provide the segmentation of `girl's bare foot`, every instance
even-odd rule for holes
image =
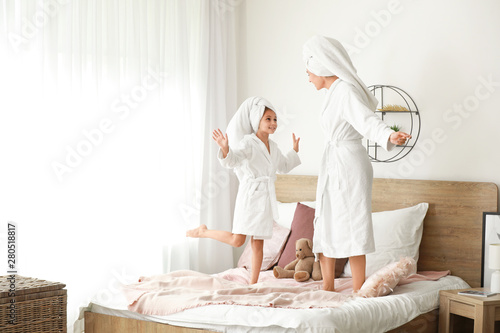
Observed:
[[[189,230],[186,232],[186,236],[188,237],[199,238],[204,234],[207,229],[207,225],[203,224],[198,227],[194,229]]]

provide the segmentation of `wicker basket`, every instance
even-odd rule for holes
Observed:
[[[64,284],[15,275],[15,296],[9,294],[11,283],[10,276],[0,276],[0,332],[5,333],[46,333],[67,332],[66,323],[67,291]],[[15,304],[15,322],[11,323],[12,304]]]

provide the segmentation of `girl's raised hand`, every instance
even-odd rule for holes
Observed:
[[[299,150],[299,145],[300,137],[298,138],[297,139],[294,133],[292,133],[293,141],[293,148],[298,154]]]
[[[212,136],[213,139],[218,145],[221,149],[225,158],[229,150],[228,138],[227,133],[225,136],[220,129],[216,129],[218,130],[214,130]]]

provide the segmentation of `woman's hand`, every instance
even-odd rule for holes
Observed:
[[[218,129],[213,131],[212,139],[213,137],[213,139],[221,149],[224,158],[226,157],[229,151],[228,137],[226,132],[225,136],[220,129]]]
[[[403,145],[405,144],[407,140],[411,139],[411,135],[408,134],[403,132],[395,132],[390,135],[389,141],[394,144],[399,145]]]
[[[298,154],[299,150],[299,145],[300,137],[298,138],[296,138],[294,133],[292,133],[293,141],[293,148]]]

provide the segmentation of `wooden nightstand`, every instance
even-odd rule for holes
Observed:
[[[452,315],[456,315],[468,318],[474,320],[474,333],[493,333],[495,330],[495,321],[500,321],[500,294],[488,297],[483,297],[460,295],[457,292],[464,290],[484,290],[484,288],[470,288],[472,289],[452,290],[440,290],[440,297],[439,322],[439,332],[442,333],[454,332]]]

